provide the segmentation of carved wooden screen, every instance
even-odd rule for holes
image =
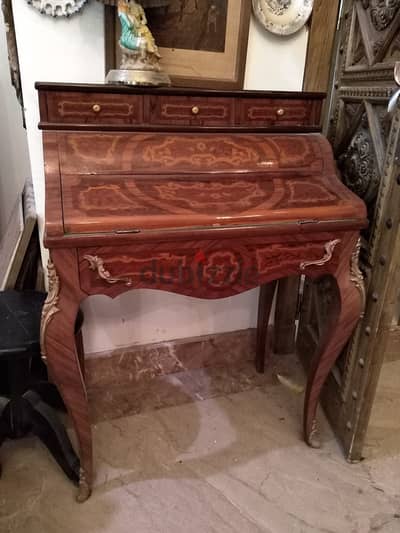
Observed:
[[[400,112],[397,108],[391,117],[387,112],[389,98],[398,88],[394,80],[395,61],[400,60],[400,0],[344,0],[342,8],[337,44],[335,67],[326,132],[332,144],[343,181],[367,203],[370,226],[362,235],[361,267],[366,279],[367,298],[365,314],[351,342],[340,358],[325,388],[323,402],[327,414],[350,460],[360,459],[371,407],[382,362],[389,342],[397,342],[399,337],[399,295],[398,290],[399,268],[395,250],[400,251],[398,223],[400,178],[397,155]],[[306,281],[301,310],[298,340],[298,349],[301,357],[307,366],[324,329],[324,320],[332,295],[329,279],[323,279],[316,283]]]

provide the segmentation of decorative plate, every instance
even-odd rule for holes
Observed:
[[[87,0],[27,0],[27,2],[43,14],[48,15],[54,17],[68,17],[80,11]]]
[[[296,32],[305,25],[312,12],[314,0],[252,0],[254,13],[264,27],[269,31],[275,34],[284,35],[289,35]]]

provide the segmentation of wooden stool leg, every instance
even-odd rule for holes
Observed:
[[[298,304],[298,295],[300,284],[300,276],[291,276],[291,277],[280,279],[277,292],[276,303],[276,308],[274,325],[273,348],[274,353],[282,355],[290,354],[295,352],[296,322],[295,324]]]
[[[273,282],[262,285],[260,289],[258,311],[257,336],[256,345],[256,354],[255,363],[257,372],[263,373],[265,369],[266,349],[267,343],[269,319],[277,282],[273,280]]]
[[[318,437],[316,418],[316,410],[319,402],[321,390],[339,355],[351,336],[363,312],[365,298],[362,277],[355,262],[359,259],[353,255],[352,267],[350,270],[350,261],[344,261],[335,276],[337,287],[337,296],[330,314],[330,321],[326,336],[322,341],[314,359],[309,374],[305,398],[304,411],[304,438],[311,447],[319,448],[321,444]]]

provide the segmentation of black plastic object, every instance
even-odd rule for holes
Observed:
[[[79,478],[79,459],[73,449],[65,429],[55,410],[64,407],[56,386],[47,380],[46,368],[40,357],[40,317],[46,294],[41,292],[8,290],[0,293],[0,370],[3,375],[0,384],[0,445],[7,439],[17,439],[33,433],[44,443],[66,475],[77,485]],[[82,323],[82,313],[79,314],[75,328],[75,334],[79,334]]]

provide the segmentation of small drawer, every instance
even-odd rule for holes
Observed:
[[[303,99],[294,100],[290,99],[242,99],[240,105],[239,121],[241,125],[266,126],[319,126],[319,118],[320,110],[316,108],[322,104],[318,101]]]
[[[174,247],[171,243],[158,243],[155,249],[154,244],[137,243],[134,245],[93,247],[89,248],[80,248],[78,252],[79,262],[80,284],[83,291],[88,294],[97,294],[101,293],[110,295],[117,294],[136,288],[164,289],[171,290],[175,287],[179,288],[182,283],[182,273],[185,273],[192,259],[196,252],[196,248],[184,246],[182,250],[178,246]],[[183,281],[191,281],[185,277]]]
[[[234,100],[226,98],[204,97],[166,96],[149,96],[148,101],[148,120],[151,124],[166,125],[219,126],[234,125]]]
[[[119,95],[109,94],[82,93],[68,92],[59,92],[55,93],[49,92],[47,95],[47,104],[48,118],[49,122],[62,123],[87,124],[135,124],[141,122],[143,117],[142,95],[127,95],[123,97]]]

